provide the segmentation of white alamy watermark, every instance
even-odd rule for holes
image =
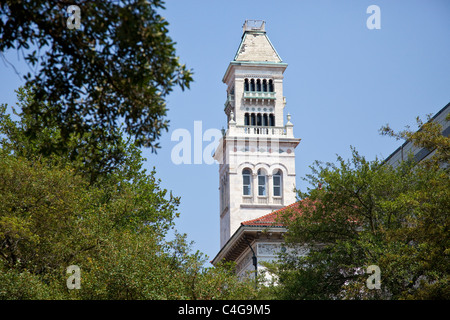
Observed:
[[[213,164],[218,162],[213,159],[213,154],[217,147],[223,134],[220,130],[213,128],[207,129],[204,133],[203,130],[202,121],[194,121],[193,130],[193,134],[188,130],[183,128],[179,128],[173,131],[171,137],[171,141],[179,141],[172,149],[171,154],[171,159],[174,164]],[[204,142],[210,142],[204,146]]]
[[[71,14],[69,18],[68,18],[66,22],[67,24],[67,28],[72,30],[73,29],[77,29],[77,30],[81,28],[81,10],[79,6],[75,5],[71,5],[67,7],[67,13]]]
[[[366,25],[369,30],[377,29],[381,29],[381,11],[379,6],[375,5],[371,5],[367,8],[366,13],[368,14],[372,14],[367,18]]]
[[[370,289],[380,289],[381,287],[381,271],[378,265],[369,265],[367,269],[367,274],[371,274],[366,281],[367,288]]]
[[[171,141],[178,142],[172,147],[171,154],[171,162],[177,165],[184,164],[233,164],[237,165],[249,161],[256,164],[258,161],[270,159],[270,163],[278,163],[280,155],[293,155],[293,147],[280,146],[280,137],[283,136],[282,128],[258,127],[243,127],[236,129],[231,134],[224,129],[211,128],[204,130],[202,121],[194,121],[192,129],[180,128],[174,130],[171,135]]]
[[[66,273],[70,275],[66,281],[66,285],[69,290],[76,289],[81,289],[81,270],[79,266],[75,265],[71,265],[66,269]]]

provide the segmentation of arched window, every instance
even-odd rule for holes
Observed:
[[[256,91],[261,91],[261,80],[259,79],[257,79],[256,84]]]
[[[256,80],[252,79],[250,81],[250,89],[251,91],[255,91],[255,81]]]
[[[263,115],[263,121],[262,125],[264,126],[268,126],[268,116],[265,112]]]
[[[250,125],[250,117],[249,113],[245,113],[244,118],[244,125]]]
[[[246,78],[244,81],[244,91],[249,91],[249,80]]]
[[[276,170],[278,171],[273,174],[273,195],[276,196],[282,196],[282,171],[280,170]]]
[[[252,113],[251,116],[251,125],[254,126],[256,125],[256,117],[254,113]]]
[[[262,124],[262,117],[260,113],[258,113],[257,116],[257,121],[256,125],[259,126],[263,125]]]
[[[269,85],[269,92],[274,92],[273,80],[270,79],[268,83]]]
[[[242,173],[243,179],[243,195],[245,195],[250,196],[251,194],[251,171],[248,169],[244,169]]]
[[[266,92],[267,92],[267,81],[265,78],[263,81],[263,91]]]
[[[275,126],[275,119],[274,114],[269,114],[269,126]]]
[[[261,196],[266,196],[266,176],[265,172],[261,169],[259,169],[258,172],[258,195]]]

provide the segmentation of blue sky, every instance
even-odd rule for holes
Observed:
[[[378,130],[388,122],[397,131],[408,125],[414,127],[417,115],[424,119],[426,115],[436,113],[450,101],[450,0],[348,0],[260,1],[234,0],[221,1],[201,0],[168,0],[162,15],[168,20],[170,35],[175,42],[180,61],[194,70],[194,81],[190,90],[184,91],[177,89],[167,99],[170,129],[160,140],[161,148],[156,155],[144,150],[149,170],[154,166],[163,186],[181,198],[180,215],[176,222],[177,231],[188,234],[188,239],[195,242],[194,249],[202,251],[212,259],[219,250],[219,184],[218,165],[198,164],[174,164],[171,160],[171,150],[178,143],[170,140],[172,132],[178,128],[187,129],[194,139],[194,121],[201,121],[203,132],[211,128],[220,129],[227,126],[223,110],[226,97],[226,86],[221,81],[227,67],[237,50],[242,33],[242,25],[246,19],[261,19],[266,21],[267,34],[283,61],[289,64],[284,75],[284,94],[287,100],[285,114],[291,113],[295,136],[302,139],[296,150],[297,187],[307,187],[302,180],[314,160],[336,161],[336,153],[348,159],[351,145],[369,159],[385,158],[403,142],[379,135]],[[24,83],[11,68],[0,62],[0,102],[12,105],[16,100],[14,90]],[[370,15],[365,12],[370,5],[378,5],[381,11],[381,30],[368,30],[366,21]],[[17,54],[13,52],[6,55],[13,63]],[[26,70],[21,59],[18,66],[18,70]]]

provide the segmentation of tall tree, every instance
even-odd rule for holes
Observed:
[[[57,127],[48,127],[32,139],[26,136],[25,130],[31,119],[20,112],[18,121],[13,121],[11,115],[6,113],[6,105],[1,105],[0,110],[0,299],[196,299],[249,298],[256,296],[251,284],[239,281],[229,267],[205,268],[206,257],[198,252],[193,252],[184,235],[178,235],[171,242],[166,239],[168,232],[174,228],[180,199],[162,187],[155,171],[148,172],[143,168],[144,160],[139,149],[130,142],[119,141],[124,155],[122,163],[111,170],[98,175],[96,181],[91,181],[89,161],[77,156],[72,157],[73,147],[84,143],[85,137],[73,135],[67,147],[67,154],[62,152],[45,156],[39,150],[60,133]],[[81,290],[69,290],[66,285],[66,267],[77,264],[81,270]],[[22,89],[17,91],[21,102],[26,103],[33,99],[33,95]],[[116,148],[107,144],[101,146]]]
[[[450,299],[449,227],[450,187],[448,153],[449,138],[441,135],[442,127],[438,124],[429,121],[425,127],[420,121],[421,128],[419,132],[406,131],[401,133],[385,130],[392,135],[401,135],[413,140],[417,144],[436,151],[429,161],[416,163],[412,157],[395,168],[379,160],[368,161],[354,149],[351,160],[338,159],[337,164],[316,162],[312,167],[312,173],[305,178],[314,187],[299,193],[299,203],[301,214],[287,213],[284,220],[289,230],[286,237],[287,242],[295,248],[303,247],[309,250],[309,254],[301,256],[286,252],[277,266],[279,283],[274,289],[279,297],[291,299]],[[377,290],[366,284],[369,276],[366,269],[371,265],[379,266],[381,285]]]
[[[160,0],[75,1],[53,0],[26,0],[22,1],[6,0],[0,4],[0,53],[11,49],[22,51],[26,61],[35,72],[24,75],[26,83],[34,92],[34,102],[24,107],[23,112],[37,120],[27,129],[27,135],[34,137],[47,127],[56,123],[60,131],[58,143],[48,146],[51,150],[63,148],[74,132],[83,136],[86,132],[93,136],[90,142],[94,149],[95,143],[110,143],[119,139],[117,129],[123,127],[126,133],[133,138],[137,146],[149,147],[154,151],[159,147],[158,140],[162,131],[168,128],[165,99],[175,86],[188,89],[193,73],[180,63],[175,51],[175,44],[168,35],[168,22],[158,13],[165,8]],[[68,10],[70,5],[78,6],[80,14],[80,29],[69,28],[74,19],[72,10]]]
[[[61,145],[61,130],[55,120],[50,122],[32,137],[26,134],[40,119],[21,111],[35,103],[34,93],[28,88],[21,87],[16,90],[18,102],[16,107],[12,107],[12,111],[19,120],[13,120],[6,104],[0,105],[0,133],[4,135],[0,139],[3,150],[30,160],[40,155],[49,161],[52,159],[54,164],[69,163],[76,171],[89,179],[92,184],[100,178],[121,170],[125,170],[131,161],[140,161],[136,159],[130,159],[138,153],[130,152],[131,144],[127,144],[122,136],[122,130],[115,130],[106,134],[115,138],[108,141],[98,139],[95,134],[89,132],[81,134],[75,132],[71,133],[65,143]],[[42,103],[40,109],[50,108],[51,107]],[[58,144],[59,148],[55,149]]]

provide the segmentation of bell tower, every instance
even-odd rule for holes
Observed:
[[[295,149],[301,140],[294,138],[293,127],[289,113],[284,120],[284,111],[286,100],[283,94],[283,74],[288,66],[282,60],[267,36],[265,29],[265,21],[257,20],[246,20],[243,27],[243,32],[238,50],[229,65],[222,80],[227,86],[227,95],[224,111],[227,117],[227,129],[223,131],[223,136],[213,157],[219,162],[220,220],[220,242],[222,247],[239,227],[241,222],[257,218],[295,202]]]

